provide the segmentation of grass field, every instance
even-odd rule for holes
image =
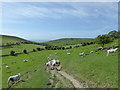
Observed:
[[[0,35],[0,38],[2,38],[2,42],[0,44],[1,45],[8,43],[14,43],[19,42],[28,41],[26,40],[18,37],[5,35]]]
[[[47,81],[48,81],[49,73],[48,73],[44,71],[45,67],[44,64],[46,61],[47,56],[48,52],[46,50],[43,54],[42,50],[41,52],[36,52],[27,54],[27,55],[25,54],[17,56],[13,57],[15,56],[5,57],[3,59],[3,63],[7,64],[9,67],[10,65],[10,69],[6,69],[5,66],[5,65],[3,65],[3,69],[1,70],[3,70],[2,75],[3,73],[3,79],[2,81],[3,87],[7,87],[7,78],[11,75],[12,75],[16,74],[20,72],[20,73],[25,76],[23,76],[23,80],[25,80],[25,82],[24,83],[20,83],[19,86],[14,86],[20,88],[20,87],[25,88],[25,87],[30,88],[35,88],[35,87],[37,88],[44,87],[42,88],[46,87]],[[27,60],[26,59],[30,61],[28,62],[23,62],[23,60]],[[33,71],[38,70],[35,72]],[[37,76],[37,80],[36,78]],[[26,73],[27,72],[29,73]],[[26,80],[27,79],[29,80]]]
[[[95,39],[82,38],[84,39],[80,38],[62,38],[64,39],[59,39],[46,42],[44,42],[51,45],[64,46],[67,44],[68,45],[73,45],[83,43],[89,42],[93,42],[94,40]]]
[[[25,48],[28,52],[33,51],[34,48],[36,50],[38,48],[42,48],[46,47],[41,45],[27,44],[21,44],[19,45],[7,47],[2,47],[2,55],[9,54],[10,54],[10,50],[11,52],[12,50],[16,52],[16,53],[20,53],[23,52],[23,51]]]
[[[22,54],[17,56],[13,56],[3,57],[2,60],[2,82],[3,88],[6,88],[7,86],[7,80],[9,76],[14,75],[18,73],[20,73],[23,75],[21,79],[25,82],[20,82],[16,85],[15,85],[12,87],[19,88],[51,88],[46,84],[49,82],[50,74],[43,69],[45,69],[45,65],[44,65],[47,61],[47,57],[52,54],[51,58],[61,60],[62,70],[72,75],[78,80],[86,86],[88,86],[92,88],[117,88],[118,86],[118,52],[113,54],[111,54],[108,56],[106,56],[106,50],[99,51],[94,53],[90,55],[90,51],[96,51],[98,47],[101,47],[99,45],[95,44],[92,45],[89,45],[87,46],[70,49],[68,51],[66,50],[46,50],[42,51],[32,52],[28,54]],[[4,54],[8,54],[9,52],[9,50],[13,50],[17,52],[21,52],[22,49],[28,49],[29,51],[33,49],[34,48],[36,48],[40,45],[26,44],[28,45],[24,44],[23,45],[10,47],[11,48],[3,48],[3,52]],[[108,44],[105,46],[118,46],[118,40],[115,40],[115,41]],[[79,53],[83,53],[81,52],[85,52],[85,54],[89,54],[83,57],[79,56]],[[11,67],[10,68],[10,69],[5,68],[5,64]],[[62,85],[61,83],[59,87],[64,87],[63,83]],[[27,62],[23,62],[23,60],[30,60]],[[72,55],[67,55],[68,52],[72,53],[70,54]],[[43,48],[45,47],[41,46],[39,46]],[[54,53],[57,52],[57,54]]]
[[[49,54],[51,54],[53,59],[54,58],[59,59],[62,63],[62,68],[67,72],[73,75],[79,80],[83,82],[90,87],[109,87],[114,88],[119,86],[117,86],[118,74],[117,67],[118,69],[118,62],[117,53],[109,56],[106,56],[106,50],[95,53],[92,55],[87,55],[84,57],[80,57],[78,54],[81,52],[85,51],[85,53],[87,53],[92,50],[93,50],[92,47],[97,48],[95,45],[91,45],[93,46],[79,47],[81,48],[72,49],[68,51],[64,50],[59,51],[61,50],[51,51],[53,50],[47,51],[42,51],[31,53],[27,55],[25,55],[25,54],[14,57],[15,56],[5,57],[3,59],[3,63],[4,63],[10,66],[10,69],[6,69],[3,65],[3,87],[6,87],[6,83],[8,76],[13,75],[20,72],[24,75],[28,70],[30,74],[29,75],[31,78],[26,81],[24,85],[24,83],[20,83],[20,85],[14,87],[30,87],[30,88],[39,87],[46,87],[46,85],[45,85],[47,81],[49,76],[44,70],[44,63],[45,63],[47,59],[46,59]],[[28,59],[30,61],[25,63],[22,60]],[[70,52],[73,54],[69,55],[65,54],[68,52]],[[36,69],[38,69],[38,71],[36,73],[32,72]],[[54,52],[58,52],[58,54],[54,56]],[[42,83],[41,86],[37,84],[39,83],[37,82]],[[35,84],[29,82],[31,82],[35,80],[35,82],[33,83]],[[13,62],[16,62],[14,65]],[[34,79],[36,79],[37,76],[37,80]],[[31,87],[31,83],[32,85],[32,87]],[[101,58],[102,56],[102,60]],[[17,68],[17,72],[16,70]]]

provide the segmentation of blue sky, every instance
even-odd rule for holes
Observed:
[[[118,4],[117,2],[9,2],[5,2],[3,3],[2,4],[2,11],[3,9],[2,18],[2,25],[3,25],[1,34],[5,34],[10,35],[22,37],[29,40],[52,40],[60,38],[94,38],[99,35],[108,33],[110,31],[114,30],[118,30]]]

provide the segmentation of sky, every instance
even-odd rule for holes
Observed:
[[[94,38],[98,36],[99,35],[105,34],[113,30],[118,30],[118,3],[116,2],[3,2],[2,5],[2,30],[0,33],[3,34],[8,35],[17,36],[30,40],[52,40],[62,38]]]

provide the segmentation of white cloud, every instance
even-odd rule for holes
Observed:
[[[30,19],[34,19],[36,18],[41,19],[45,19],[49,18],[56,19],[67,18],[71,16],[72,17],[77,17],[78,19],[82,19],[88,21],[90,21],[86,19],[93,17],[94,17],[98,18],[102,16],[103,17],[111,19],[116,19],[117,17],[117,6],[114,6],[117,4],[109,3],[84,3],[86,2],[82,3],[57,3],[57,5],[59,5],[54,7],[54,6],[56,3],[36,3],[38,4],[32,3],[23,3],[15,2],[17,3],[10,2],[12,3],[3,3],[4,12],[3,13],[3,17],[6,18],[6,21],[9,20],[8,22],[9,22],[11,18],[11,21],[18,19],[21,20],[27,19],[26,18]]]

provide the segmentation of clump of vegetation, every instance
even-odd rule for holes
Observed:
[[[41,51],[41,49],[39,48],[36,49],[39,51]]]
[[[112,31],[107,34],[102,35],[98,35],[95,39],[97,44],[100,44],[103,48],[104,46],[104,45],[109,43],[113,41],[114,39],[118,38],[118,33],[120,32],[118,32],[114,30],[115,31]]]
[[[28,52],[25,48],[23,51],[23,53],[28,54]]]
[[[35,48],[34,50],[33,48],[33,52],[36,52]]]
[[[11,51],[10,54],[11,56],[15,56],[15,51]]]

